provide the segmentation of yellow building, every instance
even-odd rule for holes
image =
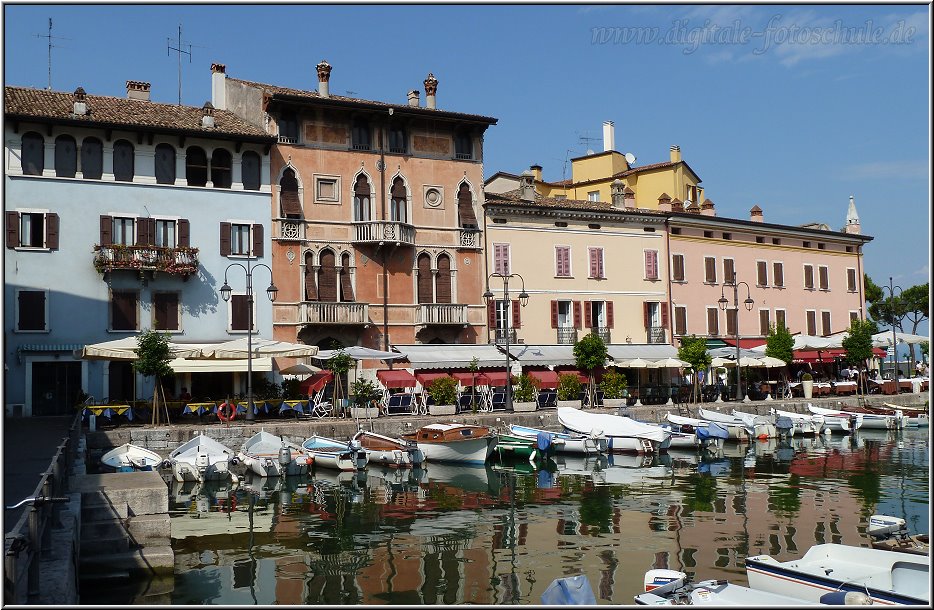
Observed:
[[[626,207],[649,209],[665,209],[665,201],[669,201],[676,210],[680,202],[685,209],[705,201],[700,178],[682,158],[680,146],[671,146],[669,160],[642,166],[634,165],[635,159],[634,155],[620,153],[614,149],[614,129],[611,120],[604,124],[604,151],[570,159],[572,178],[555,182],[544,181],[541,165],[532,165],[528,171],[533,178],[536,192],[545,198],[606,202],[612,201],[611,185],[617,179],[622,181],[626,196]],[[499,171],[485,182],[485,193],[500,194],[517,189],[519,185],[519,176]]]

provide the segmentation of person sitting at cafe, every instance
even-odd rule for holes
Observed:
[[[179,398],[180,401],[187,402],[191,401],[192,398],[190,393],[188,391],[187,387],[182,387],[181,392]]]

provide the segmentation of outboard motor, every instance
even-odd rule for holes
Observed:
[[[826,605],[873,605],[872,599],[864,593],[853,591],[848,592],[840,591],[834,591],[820,596],[819,603]]]
[[[210,464],[209,457],[206,453],[199,453],[195,459],[195,465],[199,472],[204,473],[207,469]]]
[[[779,436],[789,436],[792,434],[794,427],[794,422],[789,418],[785,416],[776,417],[775,425]]]
[[[646,572],[644,576],[644,592],[653,592],[659,595],[663,595],[681,587],[687,582],[688,578],[686,573],[678,571],[666,569],[654,569]]]
[[[290,448],[286,446],[282,446],[279,450],[278,455],[278,461],[282,469],[283,473],[292,460],[291,452]]]
[[[898,518],[882,515],[871,515],[866,531],[871,537],[879,540],[895,536],[903,535],[907,535],[907,528],[905,519]]]
[[[172,467],[172,461],[168,459],[164,459],[160,465],[161,469],[168,469]]]

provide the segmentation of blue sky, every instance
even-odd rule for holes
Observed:
[[[818,221],[838,230],[844,223],[849,195],[854,194],[864,233],[876,237],[865,249],[866,270],[877,283],[887,283],[890,274],[903,288],[928,281],[930,273],[930,147],[929,6],[778,6],[647,6],[493,6],[120,5],[4,5],[5,84],[41,87],[48,85],[47,19],[53,20],[52,89],[70,91],[81,85],[91,94],[125,96],[125,80],[149,81],[154,101],[178,101],[178,58],[166,48],[177,46],[178,24],[193,56],[182,58],[182,103],[200,105],[210,98],[210,63],[225,63],[230,76],[307,89],[316,88],[315,64],[324,58],[332,65],[331,92],[405,104],[407,90],[420,89],[429,70],[439,79],[438,108],[495,116],[500,123],[487,131],[485,175],[501,170],[519,173],[535,162],[543,165],[545,179],[562,180],[566,159],[601,148],[602,121],[616,122],[616,149],[636,154],[639,165],[667,160],[671,144],[680,144],[684,158],[698,173],[720,216],[748,218],[748,209],[759,204],[767,222],[794,224]],[[842,42],[840,38],[853,27],[877,36],[875,42]]]

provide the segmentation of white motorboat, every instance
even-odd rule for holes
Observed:
[[[705,409],[699,407],[698,412],[701,419],[710,422],[714,422],[725,428],[728,433],[728,440],[739,441],[746,441],[750,438],[745,422],[735,416]]]
[[[930,557],[878,549],[828,543],[812,546],[800,559],[781,562],[768,555],[747,557],[745,561],[748,582],[753,589],[789,595],[818,603],[822,596],[831,592],[854,592],[867,594],[875,604],[904,604],[930,606]]]
[[[492,453],[498,441],[497,435],[493,434],[488,427],[475,425],[438,423],[425,425],[414,432],[402,435],[401,439],[416,442],[428,462],[456,462],[475,465],[484,464]]]
[[[774,417],[770,415],[762,415],[744,412],[733,409],[731,414],[735,417],[743,421],[751,438],[758,439],[777,438],[778,432]]]
[[[127,443],[106,452],[101,458],[101,463],[110,470],[117,472],[148,471],[156,470],[163,465],[163,458],[155,452],[133,444]]]
[[[273,477],[305,474],[308,470],[309,459],[300,446],[281,437],[262,430],[254,435],[244,443],[238,457],[247,468],[261,477]]]
[[[351,439],[367,452],[369,463],[378,463],[392,466],[407,467],[420,465],[424,460],[424,456],[417,444],[400,439],[381,435],[371,431],[359,430]]]
[[[355,441],[342,441],[314,434],[302,443],[302,447],[316,468],[320,467],[345,471],[353,471],[365,469],[369,461],[369,453],[361,447],[360,443]]]
[[[710,445],[717,445],[730,438],[730,434],[726,427],[720,424],[706,420],[676,415],[670,413],[666,413],[666,419],[671,425],[673,431],[685,433],[694,432],[700,445],[706,447]]]
[[[558,407],[557,412],[559,421],[566,429],[579,434],[595,434],[605,436],[609,439],[609,451],[614,452],[650,453],[667,450],[671,440],[671,433],[656,425],[648,425],[624,416],[586,412],[572,407]]]
[[[604,453],[608,450],[608,441],[605,436],[597,435],[573,434],[549,431],[510,423],[509,428],[511,435],[529,438],[537,438],[540,433],[549,434],[553,445],[557,453],[589,454]]]
[[[882,412],[888,410],[900,415],[905,426],[910,427],[929,427],[929,417],[927,412],[923,408],[913,407],[905,407],[886,402],[884,401],[885,409],[878,407],[866,407],[868,410]]]
[[[809,403],[808,408],[810,412],[815,414],[824,415],[826,425],[826,416],[846,416],[850,418],[852,430],[865,429],[873,429],[880,430],[895,429],[899,427],[901,418],[896,415],[889,415],[857,412],[853,411],[828,409],[814,406]],[[855,421],[855,426],[852,422]]]
[[[734,584],[724,580],[706,580],[692,583],[686,573],[665,569],[653,569],[645,573],[644,580],[644,593],[634,596],[637,605],[699,605],[722,606],[762,606],[813,605],[810,601],[779,594],[761,591]]]
[[[233,450],[212,438],[200,433],[199,435],[182,444],[170,453],[168,458],[172,468],[174,478],[178,481],[196,481],[223,480],[230,479],[235,482],[238,478],[230,469],[230,465],[236,465],[239,461]]]
[[[872,538],[872,548],[922,555],[930,555],[929,535],[925,534],[909,535],[905,519],[881,515],[871,515],[866,531]]]
[[[821,433],[824,427],[824,416],[815,414],[810,415],[784,411],[772,408],[770,412],[779,417],[785,417],[791,420],[793,426],[792,431],[792,436],[808,436],[817,435]]]

